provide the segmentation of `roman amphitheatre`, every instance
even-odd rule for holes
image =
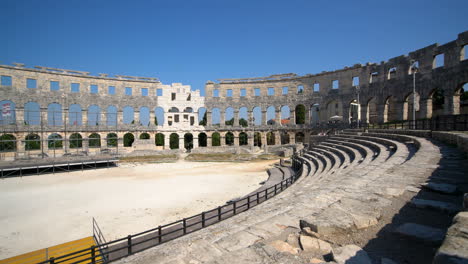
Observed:
[[[468,30],[449,43],[431,45],[379,63],[358,64],[333,71],[302,75],[291,73],[254,78],[224,79],[205,82],[205,96],[183,83],[162,84],[158,78],[100,74],[40,66],[28,67],[23,64],[0,65],[1,84],[0,189],[0,263],[366,263],[468,263],[468,196],[468,91]]]

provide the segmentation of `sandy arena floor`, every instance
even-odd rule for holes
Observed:
[[[107,240],[111,240],[190,216],[223,204],[228,200],[244,195],[259,187],[259,182],[266,180],[268,176],[265,170],[276,161],[268,161],[250,162],[248,167],[245,163],[184,162],[153,164],[125,164],[117,168],[81,171],[51,175],[31,176],[19,178],[0,179],[0,259],[92,235],[92,217],[96,218]]]

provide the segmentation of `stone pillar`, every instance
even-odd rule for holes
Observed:
[[[296,133],[292,132],[287,133],[289,134],[289,143],[291,144],[295,144],[295,134]]]
[[[106,147],[107,143],[105,137],[106,139],[106,134],[104,133],[98,133],[100,136],[100,144],[101,148]]]
[[[238,134],[234,134],[234,146],[238,147],[239,146],[240,146],[239,138],[239,134],[237,133]]]
[[[256,133],[252,132],[247,132],[248,138],[248,146],[254,146],[254,134]]]
[[[48,126],[47,112],[47,108],[41,108],[40,111],[40,115],[41,121],[40,121],[44,126]]]
[[[267,112],[266,110],[262,110],[262,115],[261,113],[262,121],[261,125],[267,125],[268,120],[267,119]]]
[[[404,120],[404,108],[405,102],[395,102],[395,118],[394,116],[395,120],[401,121],[399,120]]]
[[[379,104],[377,105],[378,119],[378,123],[383,123],[388,121],[388,109],[386,109],[386,105],[385,103],[383,104]]]
[[[225,147],[227,145],[226,143],[226,139],[225,134],[221,134],[220,132],[220,145],[221,147]]]
[[[83,138],[82,143],[82,149],[87,152],[89,152],[89,136],[87,136]],[[67,149],[67,148],[68,147],[64,148]]]
[[[123,125],[123,111],[118,110],[117,115],[117,126]]]
[[[195,148],[199,148],[199,144],[198,137],[193,137],[193,146],[194,150]]]
[[[310,116],[311,108],[309,107],[304,106],[305,108],[305,122],[304,124],[308,126],[311,124],[311,119],[310,121],[311,117]]]
[[[454,97],[449,95],[448,95],[444,97],[444,115],[449,115],[456,114],[455,112]],[[459,106],[459,101],[458,104]],[[459,109],[458,112],[459,114]]]
[[[239,125],[239,112],[238,110],[234,110],[234,122],[233,126],[236,127],[240,126]]]
[[[65,107],[62,111],[62,116],[61,114],[62,119],[61,126],[64,126],[66,123],[68,127],[68,123],[65,122],[68,122],[68,106],[66,109]]]
[[[304,142],[305,144],[309,144],[310,146],[310,132],[308,131],[307,130],[304,134]]]
[[[124,133],[120,132],[118,133],[117,134],[118,138],[117,142],[119,150],[120,148],[124,148],[124,146],[123,137]]]
[[[164,150],[169,150],[170,148],[170,134],[166,133],[163,133],[164,137]]]
[[[277,109],[275,112],[275,117],[276,123],[278,126],[281,125],[281,111]]]
[[[295,109],[293,108],[292,107],[290,116],[290,120],[289,124],[294,125],[296,124],[296,120]]]
[[[210,133],[208,136],[207,134],[207,147],[212,147],[212,137]]]
[[[211,111],[206,110],[208,111],[206,111],[207,119],[206,125],[208,126],[211,126],[212,124],[212,115]]]
[[[141,126],[140,122],[139,113],[141,112],[137,111],[134,110],[133,121],[134,121],[134,125],[139,126]]]
[[[275,139],[275,145],[281,145],[281,139],[280,132],[278,131],[274,133]]]
[[[16,141],[16,146],[17,150],[16,148],[17,153],[24,153],[25,151],[25,141],[24,141],[20,138],[23,138],[27,135],[18,135]]]
[[[86,127],[88,126],[88,111],[86,109],[82,109],[82,125]]]
[[[268,144],[267,145],[267,140],[266,133],[262,132],[261,133],[261,142],[262,146],[267,146]]]
[[[185,149],[184,144],[184,137],[183,133],[181,136],[179,133],[179,149],[183,149],[181,150]]]
[[[149,127],[155,128],[155,116],[156,118],[155,112],[150,110],[149,119],[149,125],[150,123]]]
[[[221,127],[225,127],[226,126],[225,121],[225,111],[223,112],[222,113],[220,109],[220,125]]]
[[[367,119],[368,114],[367,111],[368,110],[366,106],[367,105],[360,105],[360,122],[363,123],[367,123],[370,121],[368,120]]]
[[[24,112],[24,108],[16,108],[15,112],[16,124],[20,126],[24,126],[25,125]]]
[[[451,96],[452,100],[453,108],[453,114],[456,115],[460,114],[460,96],[458,95],[454,95],[456,96]]]

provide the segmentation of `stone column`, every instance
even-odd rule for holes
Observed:
[[[420,118],[431,118],[432,116],[432,99],[430,98],[426,100],[421,100],[420,111]]]
[[[305,108],[305,120],[304,124],[308,126],[311,124],[311,120],[309,119],[311,119],[310,114],[311,108],[309,107],[304,106]]]
[[[25,141],[24,141],[20,138],[23,138],[27,135],[18,135],[17,139],[16,140],[16,146],[17,150],[16,148],[17,153],[24,153],[25,151]]]
[[[234,146],[238,147],[239,146],[240,146],[239,138],[239,134],[237,133],[235,134],[234,135]]]
[[[106,112],[102,111],[100,113],[100,118],[98,123],[99,125],[99,127],[107,127]]]
[[[198,137],[193,137],[193,146],[194,150],[195,148],[199,148],[199,144]]]
[[[164,137],[164,150],[169,150],[170,148],[170,133],[163,133]]]
[[[309,144],[310,146],[310,132],[308,131],[307,130],[304,134],[304,142],[305,144]]]
[[[289,124],[294,125],[296,124],[296,120],[295,109],[293,108],[291,108],[290,120]]]
[[[40,121],[44,126],[48,126],[47,112],[47,108],[41,108],[40,111],[40,116],[41,120]]]
[[[261,125],[267,125],[268,120],[267,119],[267,112],[266,110],[262,110],[262,112],[261,116],[262,120]]]
[[[268,144],[267,145],[267,140],[266,133],[265,132],[261,132],[261,142],[262,146],[267,146]]]
[[[222,113],[220,109],[220,127],[224,127],[226,126],[225,121],[225,111],[223,112]]]
[[[277,109],[275,112],[275,117],[276,123],[279,127],[281,124],[281,111]]]
[[[207,108],[206,114],[207,116],[207,120],[206,124],[207,126],[211,126],[212,124],[212,114],[210,110],[209,112]]]
[[[105,137],[106,139],[106,134],[104,133],[98,133],[100,136],[100,144],[101,148],[106,147],[107,143]]]
[[[254,132],[247,132],[248,138],[248,146],[254,146]]]
[[[234,110],[234,122],[233,126],[236,127],[240,126],[239,125],[239,112],[238,110]]]
[[[116,133],[118,137],[118,138],[117,142],[118,146],[119,149],[124,148],[124,144],[123,137],[124,133],[120,132]]]
[[[65,107],[62,111],[62,119],[61,126],[65,126],[66,123],[68,127],[68,123],[65,122],[68,122],[68,106],[66,109]]]
[[[16,108],[15,112],[16,124],[17,125],[21,126],[21,127],[25,125],[24,112],[24,108]]]
[[[457,97],[457,103],[455,107],[455,103],[454,96],[448,95],[444,97],[444,114],[447,115],[459,114],[459,97]]]
[[[377,105],[378,119],[378,123],[383,123],[388,121],[388,109],[386,109],[386,107],[385,103],[383,104],[379,104]],[[387,118],[385,118],[385,115],[387,115]]]
[[[140,122],[139,113],[141,112],[137,111],[134,110],[133,121],[134,121],[134,125],[139,126],[141,126]]]
[[[227,146],[226,141],[225,133],[223,134],[220,133],[220,146],[223,147]]]
[[[207,147],[212,147],[212,138],[211,134],[208,135],[207,133]]]
[[[81,116],[82,114],[82,125],[85,127],[89,126],[88,125],[88,111],[86,109],[82,109]]]
[[[294,132],[290,132],[288,133],[289,137],[289,143],[291,144],[295,144],[295,134]]]
[[[405,103],[403,102],[395,102],[395,120],[399,120],[397,121],[403,120],[404,114],[404,107]]]
[[[123,111],[119,110],[118,109],[117,116],[117,126],[119,126],[123,125]]]
[[[154,128],[155,128],[155,116],[156,118],[155,112],[150,110],[149,119],[149,125],[150,123],[149,127]]]
[[[360,105],[360,119],[361,123],[367,123],[370,121],[368,120],[367,119],[368,112],[367,114],[367,109],[366,105]]]
[[[275,139],[275,145],[281,145],[281,137],[279,132],[278,131],[274,133]]]
[[[183,133],[181,136],[179,133],[179,149],[183,149],[181,150],[185,149],[184,144],[184,137]]]
[[[89,152],[89,137],[87,136],[83,138],[82,141],[82,149],[87,152]],[[65,149],[67,149],[66,147]]]

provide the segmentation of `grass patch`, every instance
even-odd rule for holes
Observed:
[[[144,156],[140,156],[120,157],[119,162],[127,163],[134,162],[142,162],[153,163],[168,162],[175,161],[178,159],[177,155],[173,154],[170,154],[166,155],[154,155]]]

